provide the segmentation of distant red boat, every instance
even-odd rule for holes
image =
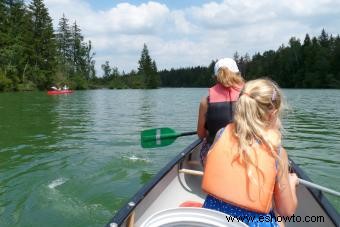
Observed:
[[[50,90],[46,93],[49,95],[55,95],[64,94],[68,94],[73,93],[73,90],[68,90],[69,89],[65,90]]]

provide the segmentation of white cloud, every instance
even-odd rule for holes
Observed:
[[[197,29],[197,27],[193,25],[190,21],[188,21],[184,12],[183,11],[175,10],[177,11],[173,11],[171,15],[171,19],[174,25],[174,28],[171,30],[170,31],[178,33],[187,34],[194,34]],[[170,26],[171,25],[167,26],[169,28]]]
[[[278,7],[282,6],[286,10],[298,16],[306,16],[323,14],[340,12],[339,11],[340,5],[340,1],[338,0],[298,0],[300,1],[292,0],[286,0],[284,1],[280,1]]]
[[[107,29],[113,32],[129,34],[146,34],[153,33],[160,29],[166,20],[168,16],[169,10],[166,6],[155,2],[151,2],[147,3],[144,3],[138,6],[135,6],[128,3],[123,3],[119,4],[115,7],[104,13],[103,12],[104,19],[103,23],[105,23]]]
[[[45,3],[56,27],[60,17],[64,14],[72,23],[76,20],[86,38],[92,41],[96,57],[98,75],[102,74],[100,67],[106,60],[110,62],[112,66],[117,66],[120,71],[125,70],[126,72],[137,68],[137,64],[144,42],[148,45],[151,57],[156,60],[159,69],[172,68],[200,65],[208,65],[211,60],[232,55],[236,51],[242,54],[260,52],[271,49],[276,49],[282,44],[287,43],[290,37],[294,36],[302,39],[306,33],[313,35],[319,35],[323,27],[328,33],[338,34],[337,26],[340,21],[340,1],[336,0],[282,0],[278,1],[264,0],[255,1],[251,0],[227,0],[218,2],[214,1],[200,6],[171,10],[171,5],[162,4],[155,1],[151,1],[136,5],[129,3],[122,3],[114,5],[106,10],[96,10],[83,0],[46,0]]]
[[[227,27],[235,27],[240,26],[246,24],[251,24],[271,19],[275,17],[275,12],[271,9],[273,9],[272,5],[270,1],[258,1],[246,0],[242,1],[234,0],[226,1],[220,3],[212,2],[204,5],[200,7],[193,7],[191,11],[192,17],[198,23],[216,29],[221,28],[225,29]]]

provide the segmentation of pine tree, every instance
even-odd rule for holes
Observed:
[[[57,43],[59,58],[59,63],[62,64],[65,74],[66,72],[67,65],[71,62],[72,57],[71,46],[71,32],[68,20],[65,16],[63,13],[63,15],[59,21],[56,35]]]
[[[0,50],[0,62],[2,66],[3,75],[11,81],[11,89],[17,89],[18,84],[24,80],[24,76],[28,63],[30,54],[30,49],[29,38],[31,33],[30,30],[29,16],[24,5],[23,1],[18,0],[8,1],[2,2],[3,11],[5,18],[0,22],[5,26],[1,28],[2,32],[1,41],[2,48]]]
[[[153,59],[151,67],[151,71],[150,80],[148,86],[149,84],[149,88],[158,88],[160,83],[160,78],[157,72],[158,71],[157,68],[156,63]]]
[[[145,87],[153,89],[154,88],[158,88],[159,84],[159,76],[157,72],[157,69],[155,61],[152,60],[149,54],[149,52],[146,44],[143,45],[143,51],[142,49],[141,56],[139,62],[138,73],[142,75],[144,78]]]
[[[86,88],[89,80],[95,78],[95,62],[94,57],[95,53],[92,52],[92,45],[91,41],[85,42],[79,26],[76,21],[70,27],[69,20],[63,15],[59,21],[56,38],[57,37],[59,60],[59,69],[61,70],[61,74],[60,79],[72,83],[76,87],[80,89]]]
[[[147,44],[144,44],[143,49],[141,55],[141,57],[139,61],[138,73],[143,74],[145,74],[151,67],[151,63],[152,61],[149,55],[148,49],[146,45]]]
[[[322,47],[326,48],[329,47],[330,42],[329,41],[329,37],[325,30],[326,29],[322,29],[321,33],[318,39],[321,46]]]
[[[8,17],[7,12],[7,8],[5,4],[5,0],[0,0],[0,49],[4,47],[6,42],[6,36],[7,32],[6,32],[8,24],[7,19]]]
[[[7,26],[6,23],[6,17],[7,19],[6,12],[6,8],[4,2],[4,0],[0,0],[0,54],[1,52],[1,50],[5,47],[6,37],[7,32],[6,31]],[[2,64],[1,54],[0,56],[0,71],[1,69]]]
[[[334,87],[340,88],[340,63],[339,65],[340,59],[340,37],[338,34],[337,36],[334,40],[334,49],[331,62],[332,67],[331,69],[333,73],[334,77],[333,86]]]
[[[85,71],[85,66],[84,57],[86,53],[85,52],[85,48],[82,42],[83,42],[83,37],[81,34],[81,30],[75,21],[71,29],[71,50],[72,60],[75,74],[76,73],[81,73]]]
[[[109,61],[106,61],[105,64],[102,64],[101,67],[104,73],[103,78],[104,80],[109,81],[111,78],[111,69]]]
[[[56,59],[56,45],[51,16],[50,18],[48,11],[43,2],[43,0],[34,0],[29,4],[29,9],[32,16],[33,34],[32,46],[34,51],[32,57],[33,62],[34,66],[34,81],[38,86],[40,88],[47,88],[53,81],[53,76],[55,75]]]
[[[86,66],[85,71],[85,75],[87,80],[92,79],[94,79],[96,75],[95,70],[95,61],[94,59],[95,53],[92,52],[92,43],[90,40],[85,46],[85,58],[84,58]]]

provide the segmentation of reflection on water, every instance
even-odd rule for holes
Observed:
[[[140,130],[157,127],[170,127],[179,132],[195,131],[199,101],[208,93],[206,89],[195,89],[177,88],[173,89],[139,90],[107,90],[77,91],[71,95],[49,96],[42,92],[24,93],[0,93],[0,226],[103,226],[119,208],[126,201],[182,149],[194,140],[197,136],[179,137],[173,145],[159,149],[141,149],[140,144]],[[340,90],[284,90],[290,109],[284,120],[285,132],[284,145],[294,160],[305,170],[312,180],[317,183],[340,191],[339,163],[340,157],[340,108]],[[339,198],[329,197],[339,210]]]
[[[153,103],[153,100],[157,100],[157,96],[156,98],[152,98],[152,90],[142,90],[140,96],[140,104],[141,104],[139,109],[140,113],[139,115],[141,124],[144,124],[142,128],[148,128],[152,127],[152,119],[154,119],[153,112],[152,113],[153,108],[157,108],[158,107],[154,105],[157,103]]]

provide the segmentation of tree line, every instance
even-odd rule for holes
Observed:
[[[0,0],[0,91],[26,90],[47,89],[53,85],[60,86],[66,84],[75,89],[83,89],[88,87],[89,81],[95,77],[95,73],[94,66],[95,64],[91,41],[85,42],[80,29],[76,22],[70,25],[68,19],[63,15],[59,22],[57,31],[54,31],[52,21],[47,9],[42,0],[33,0],[27,5],[21,0]]]
[[[140,58],[138,62],[138,71],[133,70],[126,74],[124,71],[122,74],[119,72],[117,67],[111,67],[109,61],[106,61],[105,64],[102,64],[101,67],[104,73],[102,78],[97,78],[97,83],[105,86],[105,84],[112,89],[124,89],[128,88],[139,89],[154,89],[160,87],[160,79],[155,60],[150,57],[149,51],[147,45],[144,43]]]
[[[282,44],[277,50],[271,50],[260,53],[256,53],[251,57],[247,54],[241,57],[237,51],[233,57],[237,63],[242,74],[246,80],[254,79],[260,77],[267,77],[276,81],[281,87],[288,88],[340,88],[340,38],[338,34],[335,38],[323,29],[318,37],[310,37],[307,33],[302,43],[299,39],[292,37],[286,45]],[[211,86],[213,83],[211,76],[213,72],[213,66],[216,61],[212,61],[207,67],[193,67],[160,71],[161,86],[166,87],[204,87]]]
[[[67,85],[73,89],[101,88],[105,87],[115,89],[135,88],[142,89],[151,89],[161,87],[210,87],[214,82],[212,75],[214,65],[216,60],[212,60],[208,65],[158,71],[156,61],[151,58],[146,44],[144,44],[138,63],[138,69],[127,73],[120,73],[117,67],[112,67],[108,61],[101,65],[103,76],[96,77],[94,54],[91,41],[85,42],[79,26],[75,21],[71,24],[64,14],[60,19],[56,30],[54,31],[52,21],[43,0],[33,0],[27,5],[21,0],[0,0],[0,91],[45,90],[53,86]],[[248,53],[242,56],[237,51],[233,56],[246,80],[262,77],[268,77],[278,82],[281,87],[290,88],[340,88],[340,38],[338,34],[335,38],[322,29],[320,36],[310,37],[307,33],[302,43],[298,38],[292,37],[286,45],[282,44],[277,50],[269,50],[262,53],[255,53],[251,58]]]

